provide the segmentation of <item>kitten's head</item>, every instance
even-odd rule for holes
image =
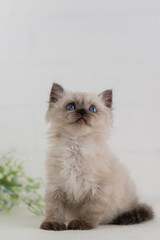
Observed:
[[[90,133],[94,133],[107,134],[111,126],[112,120],[112,90],[107,90],[98,95],[94,94],[75,92],[69,92],[64,90],[63,87],[58,84],[54,83],[51,90],[49,102],[49,107],[46,115],[47,119],[50,123],[56,133],[63,134],[68,134],[72,136],[79,136],[86,135]]]

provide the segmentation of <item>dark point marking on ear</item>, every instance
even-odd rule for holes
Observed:
[[[130,211],[125,212],[113,220],[110,224],[123,225],[137,224],[139,223],[153,219],[154,215],[153,211],[151,207],[145,204],[139,204],[136,208]]]
[[[112,90],[111,89],[103,91],[101,94],[98,95],[101,96],[102,99],[105,105],[110,108],[112,107]]]
[[[54,103],[58,101],[62,96],[64,92],[64,91],[63,87],[56,83],[53,83],[50,94],[50,97],[49,102],[52,103],[53,102]]]

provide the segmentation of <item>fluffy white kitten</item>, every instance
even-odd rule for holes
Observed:
[[[41,225],[41,229],[50,230],[81,229],[91,229],[100,224],[128,224],[139,223],[153,218],[153,213],[151,208],[147,205],[138,203],[135,187],[126,170],[117,160],[111,152],[107,144],[107,140],[112,124],[112,90],[107,90],[98,95],[94,94],[74,92],[74,93],[66,91],[59,85],[54,83],[52,87],[50,95],[49,108],[47,112],[47,119],[50,123],[49,138],[50,145],[47,160],[47,176],[46,199],[46,214],[44,222]],[[69,222],[66,228],[66,216]]]

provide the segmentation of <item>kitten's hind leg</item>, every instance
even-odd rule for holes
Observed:
[[[145,204],[138,204],[135,208],[129,211],[125,212],[114,219],[110,224],[123,225],[137,224],[139,223],[153,219],[154,215],[153,211],[151,207]]]

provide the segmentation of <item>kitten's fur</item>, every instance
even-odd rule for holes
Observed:
[[[45,220],[41,225],[41,229],[52,230],[79,229],[89,229],[94,228],[98,225],[111,223],[116,224],[126,224],[137,223],[148,220],[153,218],[153,213],[151,208],[144,204],[139,205],[135,187],[126,170],[117,160],[110,150],[106,143],[112,124],[112,90],[107,90],[99,95],[84,93],[74,93],[66,91],[58,84],[53,84],[50,95],[49,108],[47,112],[47,119],[50,123],[49,138],[50,145],[47,160],[47,169],[46,206],[46,215]],[[77,120],[82,116],[76,111],[79,109],[84,109],[88,112],[83,116],[85,120]],[[66,106],[70,103],[75,103],[76,110],[67,111]],[[88,109],[92,104],[98,109],[98,113],[93,113]],[[68,218],[69,222],[68,226],[65,225],[66,217]]]

